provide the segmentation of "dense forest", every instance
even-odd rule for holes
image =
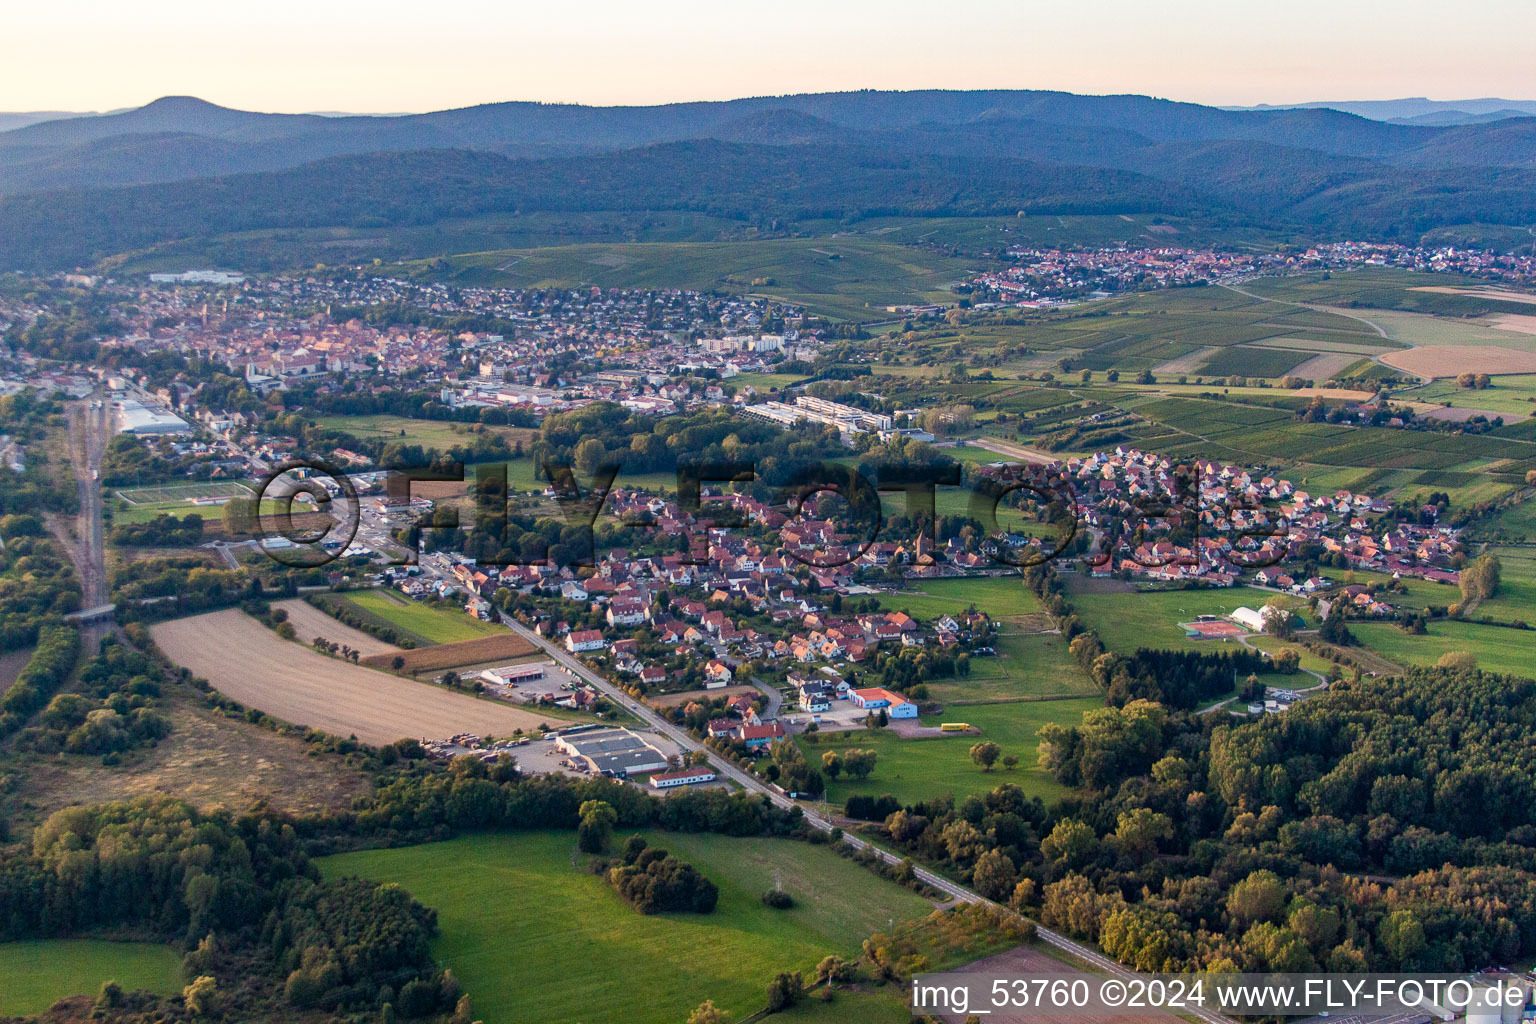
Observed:
[[[1283,714],[1233,726],[1140,700],[1087,712],[1079,726],[1043,730],[1040,762],[1060,779],[1086,788],[1051,810],[1007,785],[984,797],[922,802],[888,815],[881,829],[903,850],[942,865],[980,890],[1145,970],[1459,970],[1515,961],[1536,951],[1536,786],[1528,737],[1536,716],[1536,682],[1477,671],[1415,670],[1405,678],[1347,681]]]
[[[0,652],[34,644],[44,627],[81,608],[82,590],[74,569],[47,532],[41,520],[33,515],[11,515],[0,518],[0,616]]]

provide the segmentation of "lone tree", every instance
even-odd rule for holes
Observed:
[[[990,741],[981,741],[972,746],[969,751],[971,759],[986,772],[990,772],[1001,754],[1001,749],[997,743]]]
[[[769,1013],[775,1013],[788,1008],[798,1002],[804,996],[804,984],[800,972],[781,972],[769,983],[767,991]]]
[[[866,779],[873,771],[877,757],[876,751],[868,749],[851,749],[844,752],[842,760],[842,767],[852,779]]]
[[[716,1007],[712,1000],[707,1000],[693,1011],[687,1019],[687,1024],[734,1024],[734,1018],[724,1010]]]
[[[617,821],[617,814],[613,807],[605,801],[590,800],[581,804],[579,809],[578,844],[579,849],[588,853],[601,853],[606,849],[611,838],[613,827]]]

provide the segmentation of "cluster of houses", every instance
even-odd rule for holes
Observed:
[[[1446,526],[1407,524],[1378,527],[1375,519],[1391,509],[1384,500],[1344,490],[1313,496],[1285,479],[1207,460],[1180,467],[1161,455],[1122,446],[1110,451],[1068,459],[1056,466],[1064,493],[1070,493],[1079,522],[1095,532],[1121,523],[1124,530],[1090,557],[1089,572],[1097,576],[1122,575],[1153,582],[1195,582],[1228,587],[1250,577],[1261,586],[1307,596],[1326,586],[1320,578],[1296,580],[1284,567],[1302,560],[1307,550],[1337,557],[1347,568],[1455,584],[1459,577],[1452,564],[1458,548],[1458,531]],[[1180,544],[1156,533],[1169,524],[1172,506],[1196,515],[1194,540]],[[1004,478],[1019,472],[1018,467],[999,463],[984,469]],[[1152,528],[1152,534],[1132,535],[1140,523]],[[1362,603],[1371,615],[1380,610]]]

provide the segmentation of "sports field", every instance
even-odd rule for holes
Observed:
[[[808,743],[803,735],[797,739],[810,762],[819,765],[823,751],[863,748],[877,751],[876,767],[869,778],[855,782],[844,777],[828,783],[827,801],[841,806],[850,794],[893,794],[905,803],[951,794],[958,798],[990,791],[1005,782],[1017,785],[1029,796],[1040,796],[1049,803],[1069,793],[1036,766],[1039,727],[1049,722],[1077,725],[1084,711],[1104,705],[1100,697],[1045,701],[1000,703],[954,707],[939,717],[921,720],[923,725],[936,726],[943,722],[963,722],[977,727],[981,734],[905,739],[888,730],[850,730],[847,739],[839,732],[820,733],[815,743]],[[1003,756],[1018,755],[1020,765],[1011,773],[998,765],[992,773],[985,773],[970,760],[970,747],[983,738],[1000,744]]]
[[[538,432],[529,428],[472,425],[450,421],[419,419],[384,414],[321,416],[317,421],[320,425],[342,431],[364,440],[396,439],[408,444],[418,444],[425,448],[444,450],[457,446],[470,446],[481,435],[472,431],[479,429],[490,435],[506,437],[509,442],[532,439]]]
[[[0,1017],[30,1016],[41,1013],[60,999],[80,995],[95,996],[104,982],[115,981],[126,991],[147,990],[164,996],[181,990],[180,954],[167,946],[149,943],[114,942],[94,940],[36,940],[0,944]]]
[[[213,481],[205,483],[172,484],[116,490],[117,496],[130,505],[147,505],[191,502],[200,498],[252,497],[255,493],[248,485],[234,481]]]
[[[346,594],[345,600],[431,643],[447,643],[506,633],[505,627],[472,618],[461,610],[435,607],[419,602],[386,588],[353,591]]]
[[[707,998],[739,1020],[763,1006],[766,983],[781,970],[809,971],[827,954],[855,957],[864,938],[897,922],[922,918],[932,910],[930,903],[823,848],[789,840],[653,833],[647,839],[695,866],[721,890],[715,913],[641,915],[622,902],[603,879],[584,872],[570,831],[473,836],[413,847],[342,854],[316,861],[327,877],[356,875],[400,885],[437,913],[441,933],[432,946],[435,959],[455,972],[474,1003],[474,1016],[490,1024],[565,1024],[620,1020],[637,1024],[677,1024]],[[760,895],[778,884],[791,894],[796,905],[785,912],[765,907]]]
[[[505,704],[398,677],[321,654],[302,644],[283,640],[257,620],[234,608],[160,623],[150,629],[156,643],[171,661],[187,668],[233,699],[289,723],[316,728],[340,736],[356,735],[361,741],[379,746],[403,738],[444,738],[463,732],[500,736],[536,729],[547,718]]]

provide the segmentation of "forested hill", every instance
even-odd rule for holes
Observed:
[[[974,215],[1025,212],[1072,213],[1193,212],[1205,205],[1189,188],[1127,171],[1039,164],[1021,160],[931,155],[900,156],[854,147],[774,147],[708,140],[657,145],[616,154],[523,161],[458,149],[338,157],[286,171],[257,173],[183,183],[23,195],[0,202],[0,266],[44,269],[71,266],[166,240],[262,228],[343,226],[389,227],[512,211],[691,210],[749,222],[884,215]]]
[[[245,112],[177,96],[119,114],[45,122],[0,133],[0,265],[39,271],[74,266],[132,248],[250,228],[408,226],[509,211],[696,210],[751,223],[868,216],[1056,212],[1204,214],[1218,220],[1315,234],[1412,241],[1430,229],[1452,225],[1527,225],[1536,221],[1536,117],[1447,126],[1395,125],[1326,109],[1232,111],[1137,96],[1093,97],[1051,92],[928,92],[837,93],[621,109],[509,102],[402,117],[327,117]]]

